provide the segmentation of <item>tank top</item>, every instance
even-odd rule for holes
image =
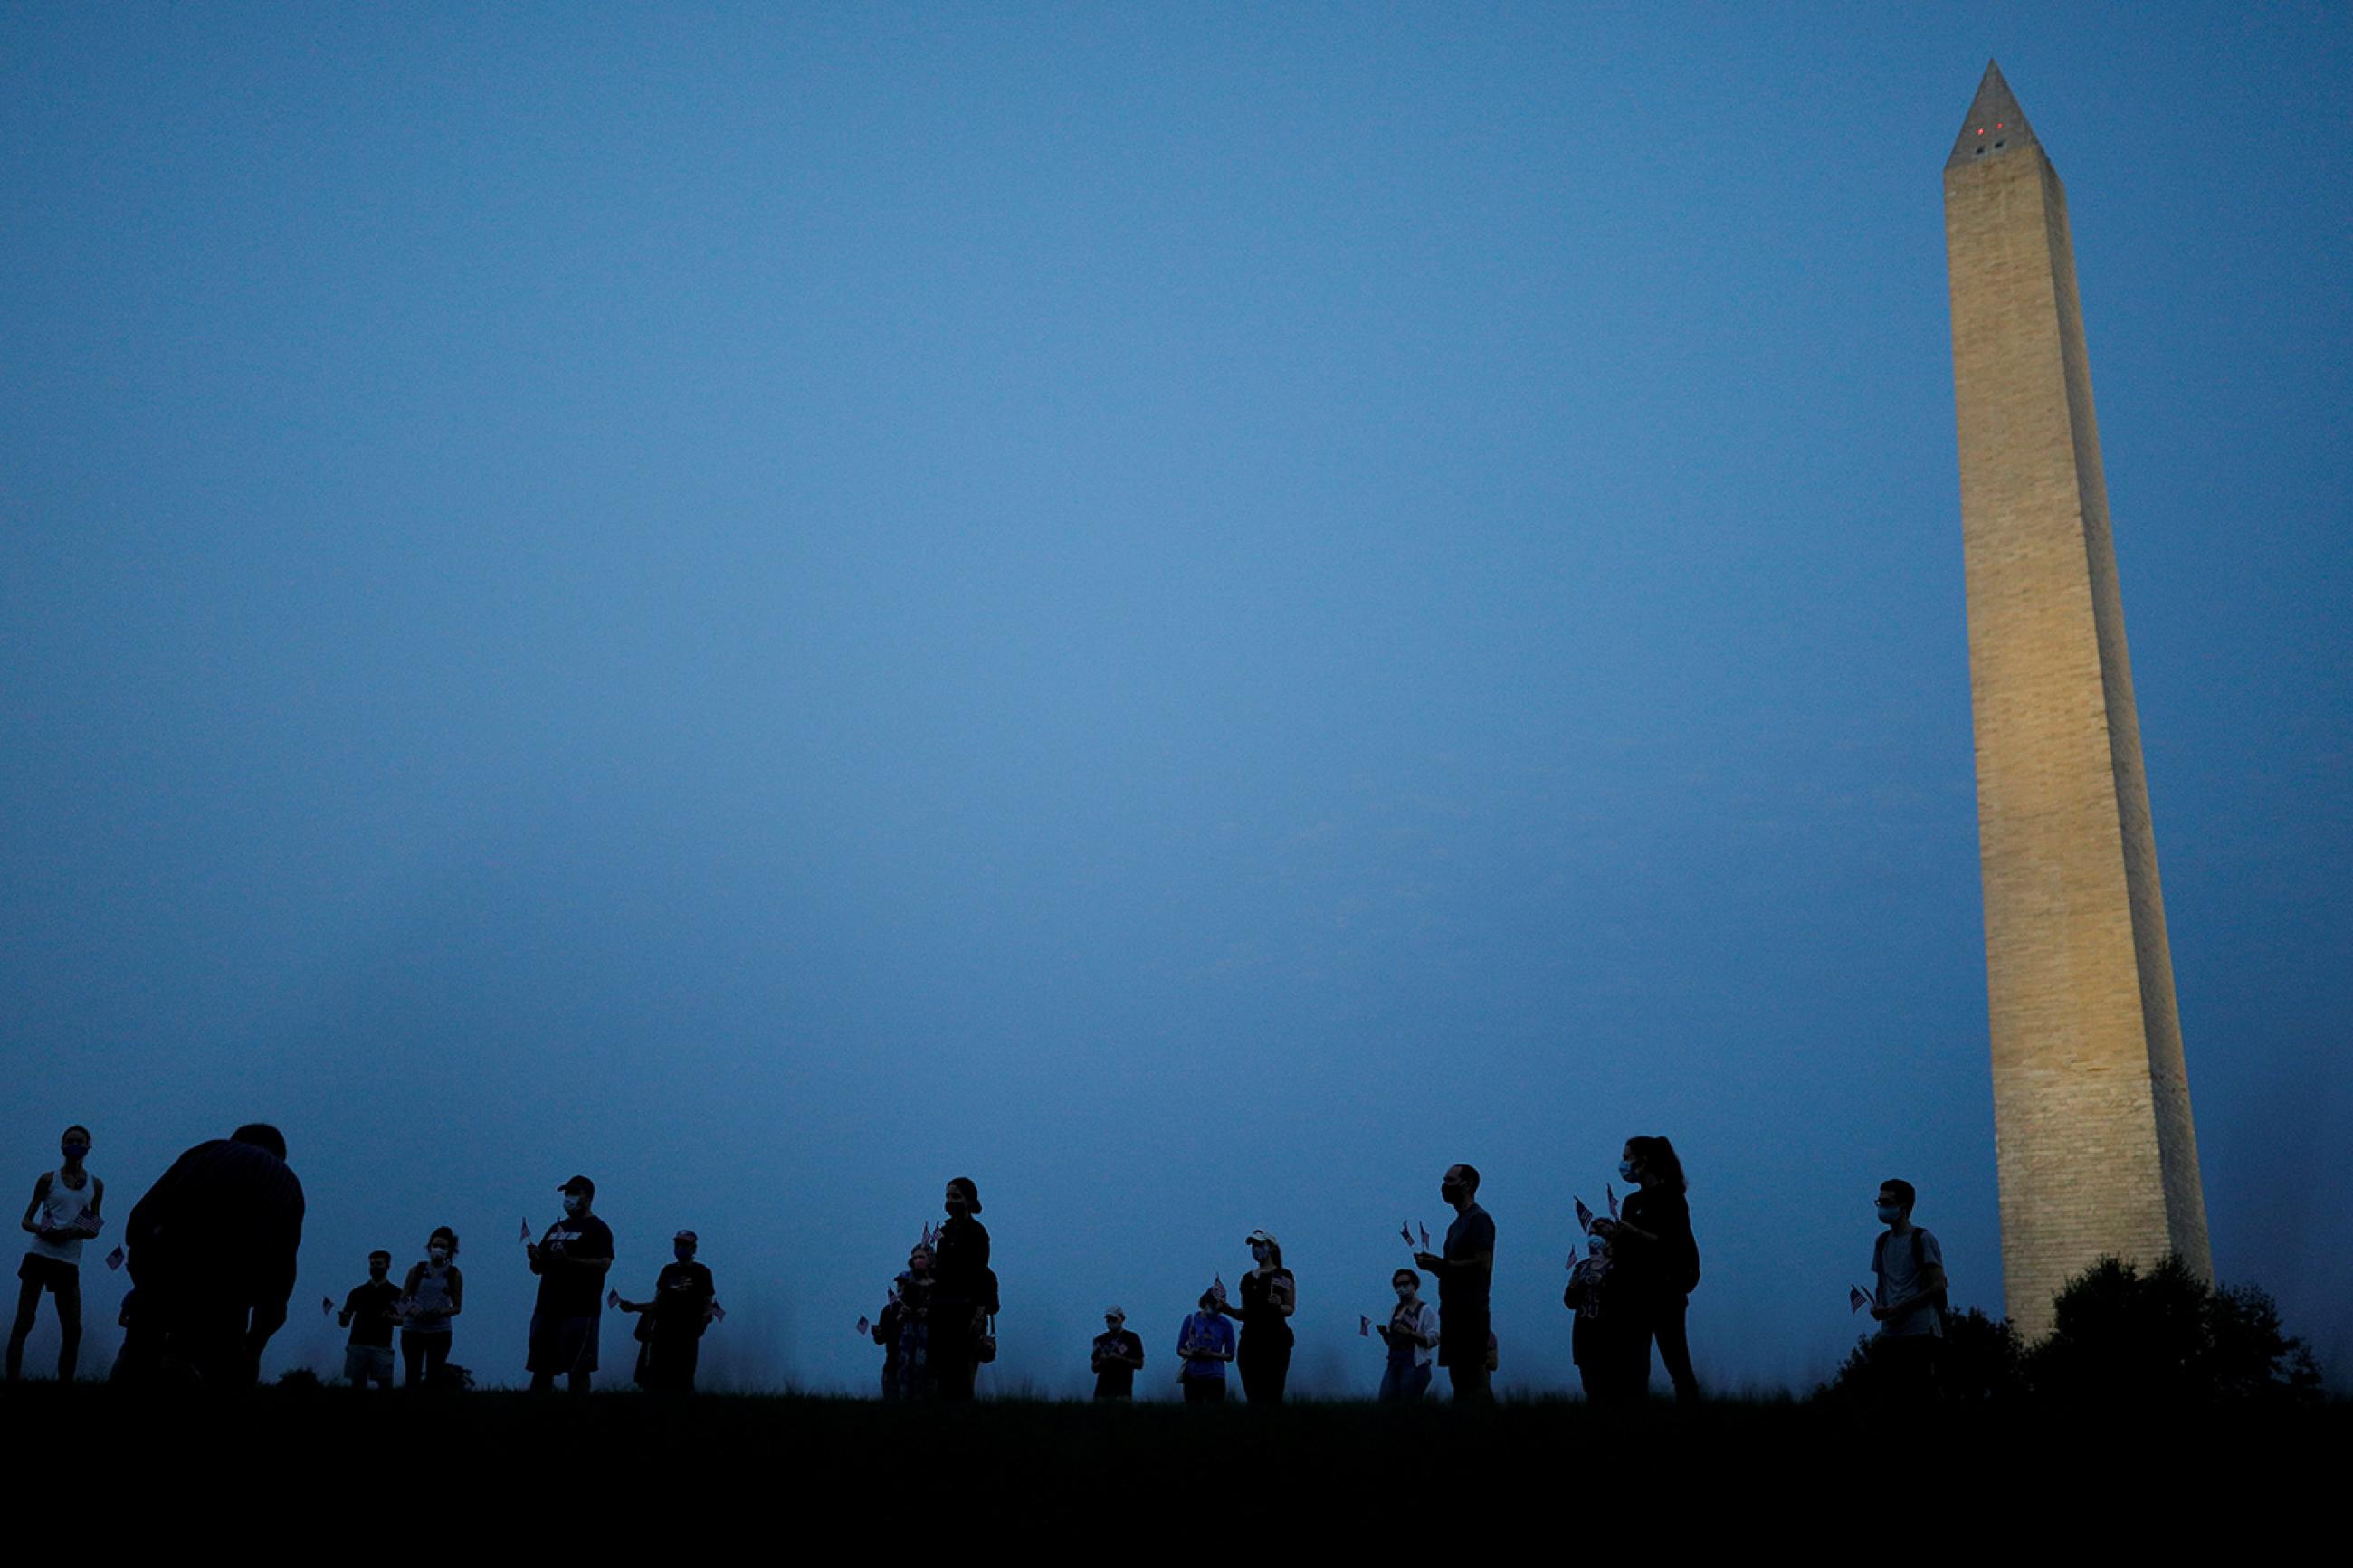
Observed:
[[[455,1265],[436,1266],[428,1261],[417,1265],[410,1314],[405,1324],[412,1331],[421,1333],[448,1333],[452,1331],[448,1313],[451,1301],[449,1279]]]
[[[96,1178],[84,1168],[82,1186],[78,1190],[66,1186],[63,1169],[52,1173],[36,1223],[47,1227],[60,1227],[75,1224],[96,1194]],[[79,1264],[85,1237],[78,1235],[61,1242],[37,1236],[30,1239],[27,1254],[40,1256],[70,1264]]]

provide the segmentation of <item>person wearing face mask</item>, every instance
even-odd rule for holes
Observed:
[[[390,1252],[380,1249],[368,1254],[366,1281],[352,1289],[337,1318],[338,1326],[349,1328],[343,1374],[356,1389],[373,1382],[386,1392],[394,1387],[393,1331],[403,1291],[389,1281]]]
[[[711,1271],[695,1259],[700,1242],[694,1231],[682,1229],[673,1238],[674,1259],[659,1270],[653,1297],[646,1301],[619,1301],[620,1311],[642,1315],[638,1331],[641,1346],[638,1382],[651,1393],[691,1393],[699,1360],[699,1345],[710,1321],[716,1289]]]
[[[1649,1342],[1634,1303],[1628,1300],[1623,1277],[1615,1266],[1613,1255],[1620,1226],[1606,1217],[1595,1220],[1588,1235],[1588,1257],[1575,1261],[1564,1296],[1564,1304],[1573,1311],[1572,1352],[1588,1400],[1597,1405],[1638,1403],[1644,1398],[1649,1376]]]
[[[527,1363],[533,1392],[552,1391],[557,1375],[565,1376],[571,1393],[586,1395],[597,1365],[602,1289],[614,1259],[614,1238],[605,1222],[592,1214],[596,1184],[585,1175],[575,1175],[561,1187],[565,1215],[549,1227],[539,1243],[526,1246],[527,1262],[541,1281],[529,1331]]]
[[[1104,1312],[1105,1331],[1092,1340],[1090,1365],[1096,1378],[1093,1398],[1099,1401],[1132,1401],[1134,1373],[1144,1365],[1145,1352],[1140,1336],[1126,1329],[1124,1310],[1114,1304]]]
[[[1649,1342],[1654,1339],[1679,1402],[1695,1402],[1701,1395],[1692,1366],[1686,1328],[1688,1296],[1699,1279],[1699,1256],[1690,1217],[1683,1169],[1672,1142],[1664,1136],[1638,1136],[1626,1141],[1619,1166],[1620,1177],[1636,1188],[1623,1201],[1613,1243],[1614,1267],[1622,1280],[1622,1293],[1645,1342],[1642,1359],[1647,1368]]]
[[[1448,1370],[1455,1401],[1479,1403],[1489,1398],[1490,1292],[1495,1240],[1494,1222],[1476,1201],[1480,1177],[1474,1167],[1461,1163],[1449,1167],[1441,1178],[1440,1197],[1458,1212],[1446,1234],[1442,1254],[1418,1253],[1416,1266],[1437,1278],[1442,1322],[1438,1363]]]
[[[973,1180],[960,1176],[947,1183],[943,1202],[947,1217],[938,1231],[934,1259],[934,1282],[929,1305],[927,1347],[937,1399],[951,1403],[970,1402],[989,1320],[997,1310],[997,1280],[989,1265],[990,1245],[987,1230],[976,1219],[982,1206]]]
[[[12,1383],[19,1378],[25,1342],[37,1320],[40,1299],[45,1289],[55,1298],[60,1332],[58,1381],[70,1382],[75,1375],[81,1333],[81,1304],[79,1265],[84,1241],[99,1234],[104,1184],[84,1167],[91,1140],[88,1129],[77,1124],[67,1129],[60,1138],[60,1166],[37,1177],[20,1227],[31,1236],[19,1268],[20,1289],[16,1314],[5,1348],[5,1377]]]
[[[463,1276],[456,1261],[459,1238],[450,1226],[438,1226],[427,1238],[426,1259],[411,1266],[402,1287],[402,1330],[400,1341],[406,1388],[435,1386],[448,1358],[454,1340],[452,1319],[462,1310]]]
[[[934,1284],[932,1249],[921,1241],[910,1250],[907,1268],[896,1276],[883,1309],[871,1330],[875,1342],[886,1350],[882,1382],[883,1398],[887,1401],[926,1398],[932,1392],[927,1352],[928,1312]]]
[[[1911,1222],[1916,1194],[1907,1180],[1889,1179],[1881,1184],[1874,1202],[1876,1217],[1885,1228],[1875,1240],[1871,1267],[1876,1278],[1871,1316],[1881,1325],[1870,1353],[1882,1405],[1901,1410],[1934,1402],[1948,1286],[1936,1237]]]
[[[134,1205],[124,1226],[127,1264],[139,1301],[115,1369],[118,1379],[192,1377],[210,1387],[248,1386],[258,1379],[259,1358],[284,1320],[295,1279],[306,1204],[301,1182],[287,1163],[285,1137],[275,1126],[257,1122],[239,1127],[228,1139],[209,1141],[185,1151]]]
[[[1391,1281],[1398,1300],[1386,1323],[1376,1328],[1387,1349],[1387,1360],[1377,1396],[1382,1403],[1419,1403],[1430,1382],[1432,1355],[1440,1339],[1441,1319],[1438,1309],[1419,1300],[1420,1277],[1409,1268],[1398,1268]]]
[[[1278,1404],[1283,1400],[1294,1338],[1290,1321],[1296,1305],[1295,1277],[1282,1265],[1281,1246],[1270,1233],[1260,1228],[1245,1238],[1254,1264],[1240,1279],[1240,1306],[1237,1309],[1220,1302],[1219,1310],[1242,1324],[1235,1364],[1248,1402],[1254,1405]]]

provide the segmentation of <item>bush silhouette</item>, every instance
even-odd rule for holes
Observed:
[[[1951,1403],[1978,1404],[2013,1399],[2026,1392],[2020,1337],[2006,1321],[1991,1319],[1980,1309],[1972,1308],[1964,1313],[1947,1313],[1944,1322],[1945,1339],[1936,1378],[1940,1398]],[[1875,1348],[1881,1342],[1877,1335],[1864,1335],[1818,1396],[1834,1403],[1868,1403],[1874,1393],[1878,1372]]]
[[[2055,1299],[2054,1331],[2027,1352],[2025,1375],[2036,1395],[2063,1404],[2192,1405],[2317,1400],[2320,1374],[2308,1349],[2284,1331],[2274,1301],[2255,1286],[2215,1287],[2198,1278],[2179,1258],[2169,1256],[2147,1271],[2109,1258],[2071,1279]]]

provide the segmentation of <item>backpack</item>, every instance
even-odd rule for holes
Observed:
[[[1694,1290],[1701,1279],[1700,1256],[1695,1236],[1686,1231],[1686,1257],[1680,1261],[1675,1286],[1678,1294],[1687,1295]]]
[[[984,1267],[982,1273],[982,1292],[979,1303],[990,1318],[994,1318],[999,1312],[998,1281],[993,1268]]]

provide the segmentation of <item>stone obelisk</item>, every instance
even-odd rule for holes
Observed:
[[[2147,1266],[2170,1251],[2209,1275],[2209,1241],[2064,191],[1998,68],[1989,64],[1944,173],[2003,1259],[2009,1317],[2030,1340],[2051,1327],[2052,1297],[2070,1277],[2108,1254]]]

